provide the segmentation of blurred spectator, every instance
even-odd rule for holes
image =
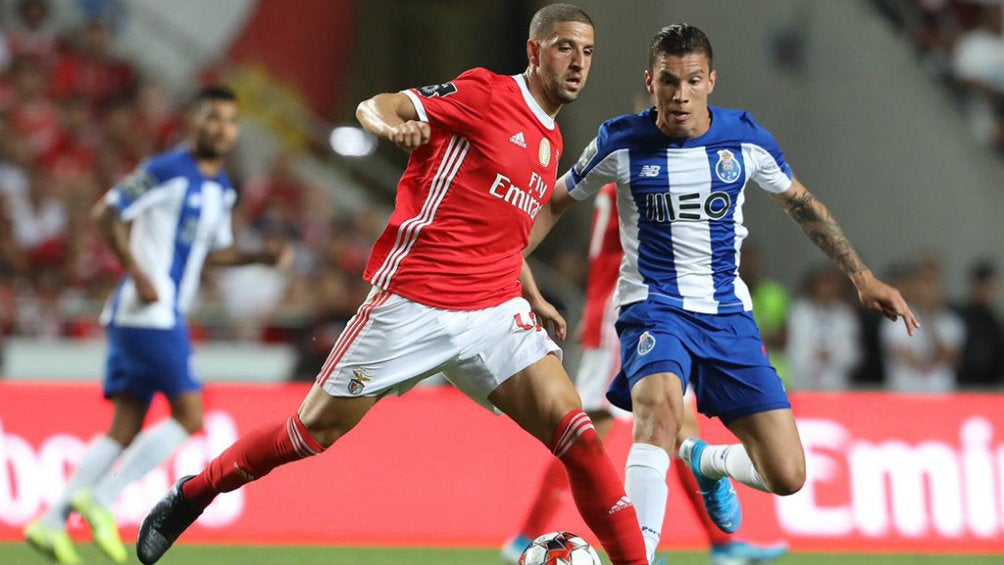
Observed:
[[[0,113],[0,272],[12,272],[22,270],[19,264],[20,257],[13,231],[12,201],[24,198],[28,191],[28,178],[21,164],[24,159],[23,145],[17,133],[9,126],[9,122]]]
[[[356,259],[346,231],[354,229],[352,220],[340,220],[329,225],[330,203],[322,190],[303,178],[295,170],[293,153],[279,152],[268,169],[251,178],[245,187],[235,217],[235,222],[247,226],[245,242],[254,246],[272,246],[289,242],[296,250],[292,272],[296,280],[312,272],[323,272],[330,266],[355,274],[357,263],[361,265],[372,242],[367,240],[360,258]],[[284,331],[278,326],[287,325],[290,302],[299,300],[301,292],[312,292],[308,285],[290,283],[289,277],[274,270],[249,267],[219,272],[217,283],[226,313],[232,316],[240,338],[262,337],[262,329],[273,338]],[[321,312],[325,308],[316,309],[312,303],[306,312]]]
[[[177,144],[182,140],[184,133],[183,123],[179,114],[172,106],[163,84],[153,80],[144,80],[139,87],[137,95],[137,106],[139,127],[147,132],[153,143],[155,150],[163,151]]]
[[[359,304],[363,302],[371,287],[361,277],[371,247],[383,228],[375,210],[365,209],[351,216],[337,217],[331,221],[327,244],[322,253],[318,253],[314,267],[304,276],[294,279],[287,294],[286,306],[305,313],[306,321],[296,333],[293,341],[297,352],[297,361],[291,377],[295,380],[312,381],[337,339]]]
[[[297,356],[291,379],[297,381],[311,382],[316,379],[318,368],[323,366],[337,339],[355,312],[357,305],[363,302],[370,287],[356,275],[350,275],[332,266],[328,266],[315,276],[301,281],[307,285],[304,295],[311,297],[312,314],[309,319],[294,336],[293,342]]]
[[[762,277],[762,258],[759,248],[748,241],[743,247],[739,273],[741,278],[749,288],[753,306],[753,315],[767,349],[770,361],[783,381],[788,385],[790,375],[785,354],[787,339],[787,319],[790,294],[780,283]]]
[[[48,338],[54,338],[62,335],[64,322],[59,302],[67,283],[67,266],[68,258],[66,237],[67,215],[63,201],[56,195],[51,178],[45,170],[37,169],[30,172],[27,192],[14,197],[8,202],[14,245],[14,262],[16,273],[22,277],[25,285],[15,285],[17,311],[15,315],[17,332]]]
[[[957,310],[965,326],[965,338],[958,375],[959,386],[965,388],[983,388],[998,387],[1004,383],[1004,327],[996,309],[998,294],[998,275],[996,267],[990,262],[983,261],[974,265],[970,272],[969,298]]]
[[[243,194],[248,221],[253,230],[280,232],[293,241],[306,241],[312,246],[321,245],[332,212],[327,196],[320,189],[304,179],[295,170],[293,153],[281,152],[274,159],[269,168],[254,176],[248,181]]]
[[[130,62],[112,54],[112,33],[129,14],[122,0],[80,0],[56,3],[49,0],[11,0],[0,3],[3,27],[0,37],[0,333],[14,331],[22,334],[88,336],[96,326],[99,301],[110,292],[120,276],[120,265],[96,232],[89,211],[98,196],[135,168],[143,156],[173,147],[184,134],[183,115],[168,94],[168,85],[138,74]],[[239,208],[248,212],[234,221],[247,223],[253,245],[270,245],[286,240],[297,246],[291,279],[246,269],[223,275],[210,272],[193,321],[212,320],[211,334],[230,338],[233,334],[269,340],[290,338],[295,328],[331,329],[349,318],[368,290],[359,278],[371,245],[384,226],[380,210],[365,208],[356,213],[335,215],[328,190],[298,173],[292,155],[280,151],[273,164],[243,187]],[[67,40],[59,31],[71,26],[78,31]],[[319,351],[325,355],[332,344],[326,343]],[[321,363],[308,361],[313,371]]]
[[[899,392],[946,393],[955,390],[958,365],[965,336],[965,328],[961,319],[945,305],[940,282],[940,266],[929,257],[916,263],[910,273],[910,278],[902,287],[905,297],[922,324],[922,330],[910,337],[903,324],[885,320],[881,325],[880,336],[885,357],[886,379],[886,389]]]
[[[38,283],[44,276],[50,276],[48,271],[62,271],[65,262],[67,215],[65,204],[55,193],[51,176],[43,170],[36,170],[31,173],[27,192],[10,199],[8,204],[13,233],[18,252],[25,258],[18,262],[27,268],[27,278],[34,283]]]
[[[791,383],[796,388],[806,390],[825,390],[830,391],[845,390],[850,387],[851,371],[860,358],[859,329],[857,315],[847,299],[847,278],[840,272],[827,267],[814,270],[806,277],[802,294],[793,301],[788,313],[788,330],[787,357]]]
[[[1002,33],[1002,3],[997,1],[979,4],[976,27],[961,35],[956,42],[952,67],[955,76],[968,93],[968,108],[973,128],[981,140],[1004,148],[1004,122],[999,118],[1004,107],[1004,37]]]
[[[130,98],[120,98],[109,101],[104,105],[102,119],[102,137],[101,144],[103,148],[110,148],[121,162],[117,165],[124,169],[114,173],[115,181],[122,174],[134,169],[144,157],[150,154],[154,149],[155,144],[152,133],[141,126],[142,125],[135,101]]]
[[[37,158],[51,150],[58,141],[61,128],[59,107],[47,97],[46,74],[36,61],[21,57],[13,62],[10,71],[10,79],[13,91],[8,112],[12,128],[24,135],[29,145],[33,158]]]
[[[84,177],[90,176],[95,160],[97,149],[101,142],[101,129],[94,121],[92,112],[86,100],[81,97],[71,97],[61,104],[59,117],[60,125],[55,141],[45,154],[41,156],[43,165],[51,171],[58,182],[62,184],[76,184],[81,182]]]
[[[82,95],[91,102],[94,108],[101,108],[106,104],[117,99],[129,98],[135,93],[136,77],[131,64],[112,55],[110,48],[110,35],[108,25],[102,20],[90,20],[81,32],[75,50],[69,51],[62,57],[53,71],[51,89],[54,96],[59,100],[76,95]]]
[[[915,43],[925,64],[937,78],[945,80],[962,95],[954,97],[963,102],[972,130],[981,141],[1004,150],[1004,36],[1002,32],[1002,13],[1004,9],[1000,0],[873,0],[880,11],[905,31]]]
[[[858,307],[857,312],[859,332],[858,348],[860,352],[859,362],[852,372],[852,383],[855,388],[872,388],[881,387],[885,381],[885,357],[882,347],[881,330],[886,320],[880,313]],[[895,286],[902,289],[903,282],[889,282]]]
[[[234,336],[244,340],[253,340],[261,337],[260,330],[270,318],[274,317],[287,289],[288,276],[279,270],[258,265],[248,265],[239,267],[221,270],[214,273],[218,290],[218,298],[229,319],[229,324],[234,330]],[[251,251],[262,249],[273,249],[277,253],[289,241],[279,232],[246,232],[245,243],[238,244],[242,250]]]
[[[17,20],[15,24],[7,33],[7,41],[12,55],[30,58],[47,70],[52,68],[56,63],[60,54],[60,41],[50,15],[51,12],[49,2],[42,0],[20,0],[17,4]]]

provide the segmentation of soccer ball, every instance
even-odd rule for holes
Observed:
[[[519,565],[601,565],[601,561],[595,550],[582,538],[572,533],[566,532],[552,532],[536,538],[520,557]]]

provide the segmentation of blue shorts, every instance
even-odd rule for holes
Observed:
[[[106,329],[109,345],[104,390],[106,398],[125,392],[139,399],[149,402],[157,392],[162,392],[170,398],[182,393],[201,390],[202,386],[192,371],[190,365],[192,350],[188,330],[183,323],[172,329],[157,329],[110,326]]]
[[[631,411],[631,388],[645,376],[667,372],[678,375],[685,389],[689,382],[695,391],[698,411],[710,417],[717,417],[726,423],[744,416],[776,409],[791,408],[782,382],[774,368],[769,364],[766,349],[752,315],[748,312],[721,314],[704,314],[687,311],[655,301],[643,301],[623,307],[616,326],[621,343],[622,369],[607,391],[607,397],[613,405]]]

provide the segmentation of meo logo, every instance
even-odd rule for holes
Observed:
[[[708,194],[694,193],[678,195],[669,192],[651,193],[645,195],[645,214],[647,219],[654,222],[691,221],[718,220],[725,216],[731,207],[732,203],[731,197],[727,192],[717,191]]]

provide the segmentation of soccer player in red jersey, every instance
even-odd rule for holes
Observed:
[[[277,466],[320,453],[353,428],[379,399],[388,394],[402,394],[426,377],[441,373],[474,400],[505,413],[553,451],[563,464],[579,511],[616,565],[648,565],[635,511],[557,355],[560,351],[542,328],[550,326],[561,339],[565,332],[564,320],[540,295],[522,258],[533,223],[554,188],[562,141],[554,117],[563,105],[576,100],[587,78],[593,49],[593,25],[583,10],[566,4],[553,4],[540,9],[532,18],[527,45],[528,67],[524,73],[510,77],[475,68],[446,83],[376,96],[359,104],[356,115],[367,130],[412,151],[387,228],[376,243],[364,275],[374,288],[340,337],[299,410],[287,420],[262,426],[243,436],[197,476],[182,478],[148,515],[140,528],[137,551],[142,563],[153,564],[218,494],[236,489],[267,474]]]
[[[605,394],[620,368],[620,343],[615,330],[617,311],[613,298],[624,252],[620,242],[615,183],[603,187],[596,195],[589,246],[589,276],[580,334],[582,353],[574,380],[585,410],[592,420],[601,441],[608,435],[614,424],[616,408],[607,401]],[[762,546],[741,541],[718,529],[707,515],[697,482],[686,465],[673,465],[679,481],[710,542],[711,565],[745,565],[770,561],[782,556],[789,551],[785,543]],[[508,540],[501,550],[503,561],[516,565],[520,555],[535,537],[545,533],[548,522],[560,507],[569,484],[561,466],[554,460],[547,467],[532,503],[517,534]],[[678,443],[689,437],[699,436],[699,428],[693,403],[687,402],[678,434]]]

